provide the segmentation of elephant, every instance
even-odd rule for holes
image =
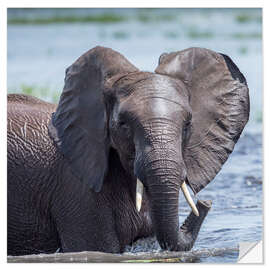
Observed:
[[[21,94],[8,94],[8,105],[8,255],[17,255],[62,252],[97,251],[115,253],[123,253],[126,246],[140,238],[155,236],[162,250],[187,251],[192,248],[212,203],[210,200],[198,200],[194,203],[188,189],[196,194],[212,181],[233,150],[249,118],[249,91],[246,79],[229,56],[202,48],[190,48],[180,51],[162,54],[154,72],[141,71],[119,53],[109,48],[98,46],[84,53],[66,70],[64,86],[58,106],[30,96]],[[179,226],[179,199],[180,189],[192,209],[183,224]]]

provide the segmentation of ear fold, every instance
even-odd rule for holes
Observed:
[[[249,118],[249,93],[247,84],[243,75],[229,57],[206,49],[198,48],[190,48],[185,50],[169,54],[162,58],[159,65],[154,72],[179,79],[185,83],[190,95],[190,105],[192,109],[192,118],[191,135],[188,143],[183,153],[188,175],[188,182],[194,193],[198,192],[208,184],[216,175],[219,171],[231,152]]]
[[[114,81],[128,73],[137,71],[137,68],[131,64],[120,54],[108,48],[99,47],[95,47],[84,54],[79,58],[66,70],[65,85],[56,111],[52,116],[49,126],[49,131],[50,135],[63,155],[69,162],[73,173],[85,183],[98,192],[101,189],[104,177],[106,173],[109,148],[109,143],[107,133],[105,104],[104,103],[104,91],[110,91]]]

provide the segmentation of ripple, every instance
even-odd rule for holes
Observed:
[[[234,229],[230,228],[223,228],[225,229],[221,229],[213,231],[213,233],[218,233],[231,231],[240,230],[237,228],[232,228]]]

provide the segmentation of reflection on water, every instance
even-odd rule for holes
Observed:
[[[142,70],[153,71],[157,65],[158,59],[161,53],[180,50],[194,46],[207,48],[230,55],[245,76],[249,85],[251,106],[250,121],[235,148],[233,153],[213,182],[212,182],[196,196],[201,199],[211,199],[214,203],[203,225],[194,248],[235,247],[240,242],[246,241],[251,242],[260,240],[262,236],[262,123],[262,74],[261,11],[257,9],[242,10],[236,9],[208,9],[140,10],[123,9],[119,10],[109,10],[117,17],[104,17],[104,10],[99,9],[90,11],[86,9],[74,11],[61,9],[53,12],[46,10],[35,12],[28,10],[24,11],[18,10],[9,11],[9,20],[19,18],[55,18],[55,13],[65,18],[72,15],[73,19],[80,16],[89,18],[83,22],[79,20],[75,23],[57,23],[52,20],[49,24],[43,22],[31,24],[26,23],[22,24],[15,23],[8,25],[8,92],[22,92],[40,97],[48,101],[57,102],[63,86],[65,69],[79,57],[82,53],[95,46],[100,45],[113,48],[123,54],[135,65]],[[140,240],[126,250],[133,252],[159,250],[159,246],[155,239]],[[223,257],[201,258],[202,262],[229,262],[236,261],[238,255],[234,254]],[[180,222],[181,224],[190,211],[182,195],[180,195]],[[88,16],[95,14],[94,20]],[[101,19],[98,14],[103,14]]]

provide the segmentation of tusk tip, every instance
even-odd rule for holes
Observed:
[[[191,208],[193,213],[197,216],[199,216],[199,213],[197,208],[195,204],[192,199],[191,195],[190,195],[186,185],[185,181],[184,181],[181,186],[182,191],[186,199],[186,200]]]
[[[142,196],[139,194],[137,194],[136,199],[136,208],[138,212],[140,212],[142,203]]]
[[[195,215],[199,217],[199,213],[197,209],[194,209],[193,212]]]

